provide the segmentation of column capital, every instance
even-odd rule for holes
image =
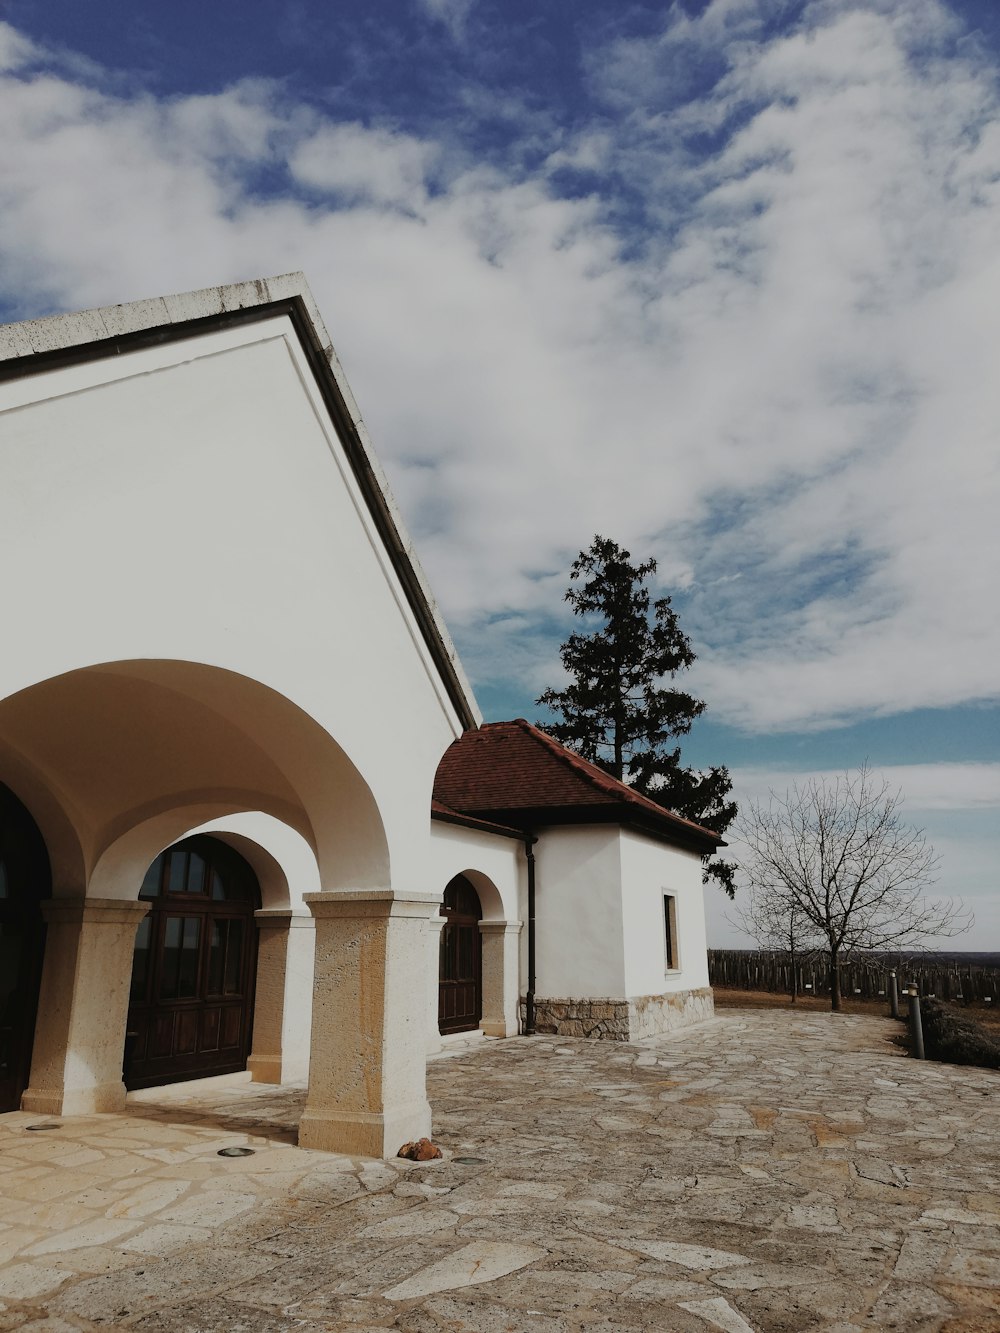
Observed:
[[[44,920],[49,924],[75,923],[122,925],[136,925],[150,910],[150,903],[145,901],[90,898],[55,898],[42,901],[40,906]]]
[[[406,893],[402,894],[390,889],[352,890],[325,893],[304,894],[304,901],[316,919],[384,918],[395,917],[431,917],[431,909],[440,906],[440,896],[435,894]]]
[[[259,929],[274,928],[274,929],[313,928],[314,920],[310,913],[290,908],[265,908],[254,911],[254,917]]]
[[[480,921],[479,928],[481,934],[493,934],[516,935],[520,933],[523,927],[523,923],[516,921]]]

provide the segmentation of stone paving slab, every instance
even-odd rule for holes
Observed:
[[[745,1010],[638,1046],[540,1038],[477,1042],[431,1063],[428,1082],[443,1162],[367,1162],[295,1147],[303,1089],[219,1082],[144,1093],[121,1115],[67,1119],[55,1130],[28,1130],[41,1118],[20,1113],[0,1116],[0,1330],[59,1333],[121,1328],[163,1333],[269,1333],[396,1329],[412,1333],[628,1333],[643,1329],[677,1333],[856,1333],[877,1328],[919,1333],[1000,1333],[1000,1074],[914,1062],[891,1042],[898,1026],[876,1018]],[[220,1147],[250,1145],[250,1158],[220,1158]]]

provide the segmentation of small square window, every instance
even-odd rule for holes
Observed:
[[[666,967],[667,971],[678,970],[680,966],[679,959],[676,911],[676,897],[665,893],[663,897],[664,917],[664,932]]]

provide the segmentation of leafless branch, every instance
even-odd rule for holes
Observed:
[[[738,860],[745,891],[738,921],[763,947],[788,947],[777,940],[793,940],[793,950],[822,948],[830,958],[832,1007],[840,1008],[838,961],[856,950],[894,950],[911,948],[922,940],[959,935],[972,925],[972,915],[958,900],[928,898],[925,893],[936,881],[939,860],[922,831],[905,824],[901,814],[901,794],[875,778],[868,766],[828,781],[812,779],[778,797],[772,790],[768,804],[750,803],[743,806],[736,830],[747,851]]]

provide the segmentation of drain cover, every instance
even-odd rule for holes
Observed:
[[[452,1159],[454,1163],[464,1165],[472,1165],[485,1164],[486,1160],[480,1157],[470,1156],[464,1156],[460,1157],[455,1157]]]
[[[41,1122],[43,1123],[32,1124],[25,1127],[27,1131],[43,1131],[56,1130],[62,1128],[61,1123],[57,1122]]]
[[[232,1146],[219,1150],[217,1155],[230,1158],[235,1158],[246,1157],[254,1154],[254,1150],[247,1147]]]

